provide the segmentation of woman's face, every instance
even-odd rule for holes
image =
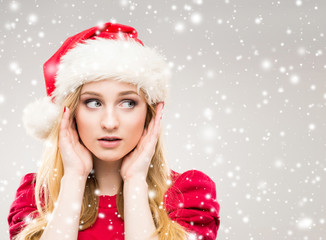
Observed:
[[[142,90],[138,96],[137,89],[134,85],[111,80],[100,80],[102,81],[93,82],[83,85],[75,117],[78,131],[81,139],[85,146],[99,159],[105,161],[115,161],[121,159],[132,150],[136,146],[142,135],[144,128],[147,110],[147,106]],[[121,139],[117,141],[109,141],[108,137],[115,137]]]

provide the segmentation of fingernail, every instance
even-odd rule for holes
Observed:
[[[66,112],[66,105],[64,108],[64,112]]]

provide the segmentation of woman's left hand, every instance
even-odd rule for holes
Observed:
[[[147,129],[144,129],[143,135],[141,137],[135,149],[123,158],[120,173],[122,177],[123,181],[136,177],[146,179],[149,167],[153,156],[155,152],[155,148],[157,143],[160,132],[160,124],[162,116],[163,106],[164,108],[164,102],[159,102],[156,107],[156,113],[155,118],[153,117],[150,122]]]

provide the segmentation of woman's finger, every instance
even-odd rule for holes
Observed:
[[[65,110],[62,119],[60,129],[60,135],[61,141],[64,141],[65,143],[69,142],[73,144],[77,143],[79,141],[77,132],[73,126],[73,119],[70,118],[70,111],[68,107],[65,107]]]
[[[162,115],[163,102],[159,102],[156,106],[156,114],[154,118],[152,118],[150,123],[148,127],[149,136],[150,135],[151,135],[151,137],[155,128],[156,126],[157,128],[157,123],[159,123]]]
[[[156,114],[153,128],[153,133],[156,138],[158,138],[160,129],[160,125],[163,111],[164,106],[164,102],[160,102],[157,106]]]
[[[162,114],[162,109],[164,105],[163,101],[162,103],[159,103],[156,107],[156,114],[154,118],[152,118],[146,130],[145,128],[143,134],[138,144],[139,147],[143,145],[143,144],[148,145],[148,143],[154,143],[156,144],[159,134],[160,128],[160,122]],[[152,146],[148,146],[149,148],[154,147]]]
[[[78,130],[77,132],[76,124],[74,119],[71,119],[71,125],[70,123],[71,129],[70,127],[72,138],[74,143],[78,143],[79,141]]]
[[[69,111],[68,107],[65,107],[65,111],[64,112],[61,120],[60,131],[60,137],[67,137],[67,130],[69,123],[69,115],[70,111]]]
[[[151,126],[149,127],[148,140],[150,142],[155,146],[157,142],[159,136],[160,130],[160,124],[162,113],[162,111],[164,104],[165,103],[161,102],[156,106],[156,113],[155,118],[152,118],[151,122]]]

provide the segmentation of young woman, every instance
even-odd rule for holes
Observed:
[[[165,159],[160,126],[164,104],[167,94],[169,71],[163,57],[156,50],[146,47],[138,38],[135,28],[119,24],[108,23],[81,32],[67,39],[60,48],[43,66],[47,92],[47,97],[29,105],[24,111],[24,124],[28,132],[32,135],[45,140],[42,166],[37,174],[31,173],[24,176],[18,189],[8,217],[10,239],[39,239],[44,240],[61,239],[78,240],[101,239],[170,239],[201,239],[212,240],[216,238],[220,222],[219,217],[219,205],[216,199],[215,183],[205,174],[196,170],[187,171],[181,174],[169,169]]]

